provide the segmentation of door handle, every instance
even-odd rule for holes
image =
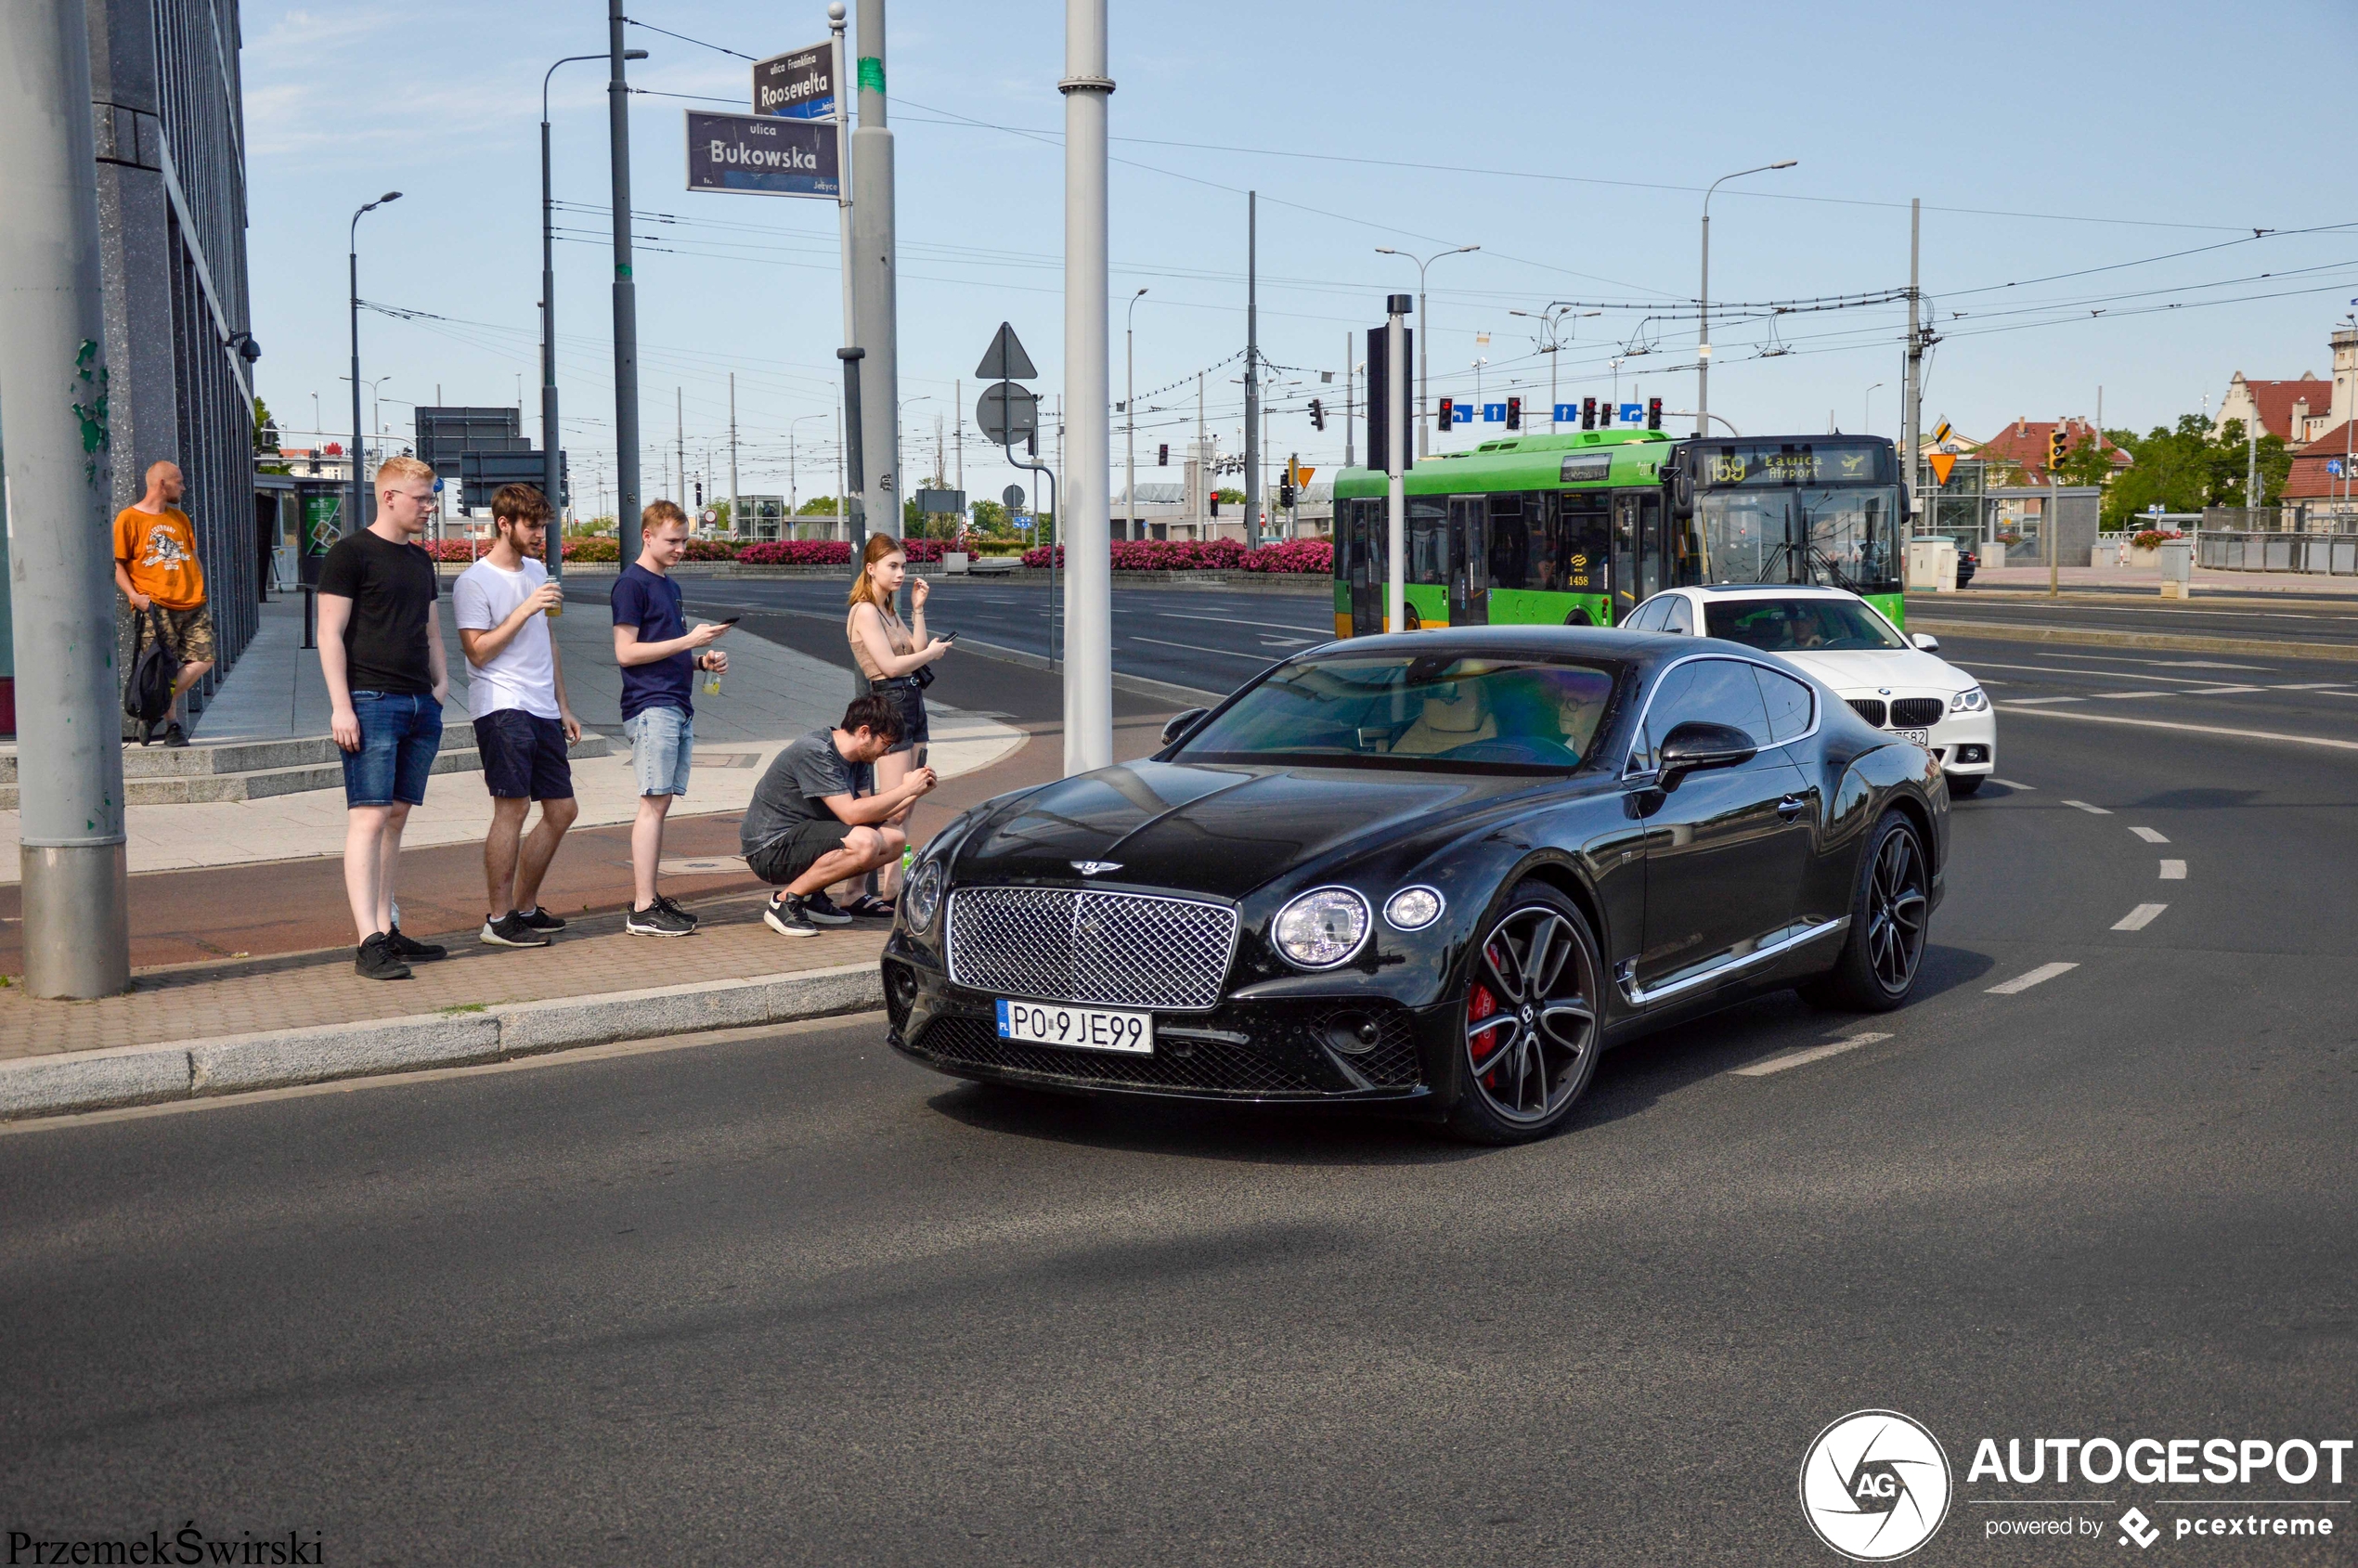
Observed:
[[[1806,810],[1807,801],[1804,797],[1796,795],[1784,797],[1778,804],[1777,810],[1781,819],[1789,822],[1796,818]]]

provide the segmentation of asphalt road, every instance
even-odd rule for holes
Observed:
[[[1956,809],[1954,865],[1919,998],[1896,1016],[1855,1019],[1768,998],[1609,1057],[1574,1127],[1539,1147],[1476,1152],[1402,1124],[1043,1100],[953,1084],[890,1056],[875,1019],[45,1126],[0,1136],[0,1529],[62,1535],[317,1532],[328,1561],[888,1563],[1836,1563],[1804,1528],[1794,1480],[1811,1436],[1859,1407],[1903,1410],[1945,1444],[1958,1499],[1921,1563],[2123,1562],[2113,1522],[2132,1503],[2162,1525],[2211,1514],[2353,1518],[2278,1501],[2358,1496],[2358,1462],[2339,1484],[2019,1484],[1965,1474],[1980,1439],[2357,1437],[2358,988],[2347,872],[2358,853],[2358,684],[2348,667],[2149,654],[2090,658],[1955,639],[1948,649],[2001,700],[2001,784]],[[2344,1562],[2347,1540],[2165,1540],[2207,1563]],[[1989,1539],[1993,1520],[2101,1521],[2100,1536]],[[1866,1041],[1794,1066],[1789,1052]]]
[[[2342,644],[2358,651],[2358,599],[2298,598],[2282,594],[2199,592],[2194,600],[2165,602],[2151,594],[2070,592],[2050,600],[2039,595],[1985,593],[1971,588],[1954,594],[1911,594],[1906,601],[1909,616],[1949,622],[1985,621],[1996,624],[2222,638],[2280,640]]]

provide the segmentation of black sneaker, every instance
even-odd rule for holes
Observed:
[[[810,937],[819,934],[817,926],[811,922],[805,899],[782,892],[773,896],[764,909],[763,922],[781,935],[791,937]]]
[[[395,980],[411,978],[412,971],[395,948],[389,934],[381,932],[370,935],[357,949],[355,965],[356,973],[364,978],[382,980]]]
[[[667,896],[658,893],[655,898],[655,906],[667,912],[673,916],[685,922],[693,930],[699,923],[699,917],[679,904]]]
[[[799,898],[803,913],[809,920],[819,925],[839,926],[850,924],[854,915],[834,904],[823,889]]]
[[[479,940],[485,944],[511,947],[543,947],[551,945],[551,938],[528,924],[522,914],[513,911],[494,920],[488,916],[479,934]]]
[[[152,744],[154,738],[155,727],[152,721],[143,720],[139,722],[138,745],[143,748]]]
[[[567,922],[537,905],[532,910],[516,912],[514,915],[532,930],[545,934],[552,934],[566,929]]]
[[[403,934],[396,922],[387,934],[393,949],[403,960],[412,963],[438,961],[446,957],[447,951],[444,946],[414,940]]]
[[[646,908],[633,908],[626,917],[625,929],[628,934],[655,937],[682,937],[695,933],[696,927],[693,920],[666,906],[661,899]]]
[[[168,748],[186,748],[190,743],[179,723],[174,721],[166,730],[163,744]]]

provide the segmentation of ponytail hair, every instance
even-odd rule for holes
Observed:
[[[887,534],[876,533],[869,536],[862,556],[861,569],[848,595],[847,603],[854,607],[864,603],[876,607],[880,614],[889,614],[890,599],[875,585],[870,570],[875,564],[894,554],[905,554],[905,548],[900,540]]]

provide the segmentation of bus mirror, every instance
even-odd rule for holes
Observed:
[[[1668,502],[1670,513],[1675,520],[1685,521],[1691,518],[1695,512],[1694,486],[1691,474],[1683,469],[1673,469],[1668,479]]]

